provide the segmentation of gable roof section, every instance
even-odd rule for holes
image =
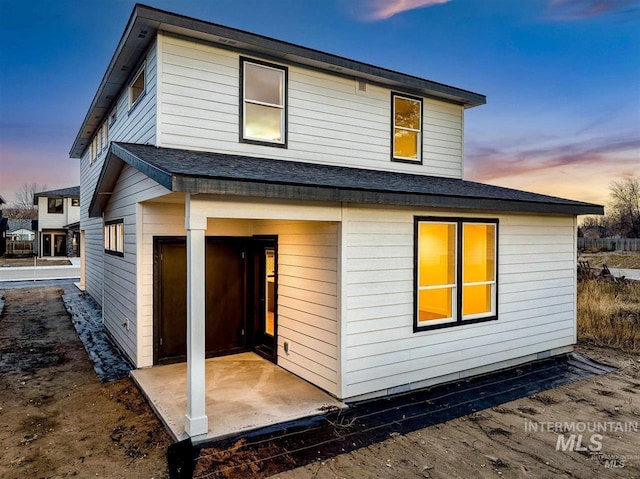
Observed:
[[[34,193],[34,205],[37,205],[38,201],[36,200],[40,197],[57,198],[80,198],[80,186],[74,186],[65,188],[46,191]]]
[[[175,192],[221,194],[231,196],[245,196],[408,206],[539,213],[544,214],[604,214],[602,206],[457,179],[370,170],[198,151],[163,148],[148,145],[113,143],[105,161],[89,210],[91,216],[99,216],[107,203],[123,164],[129,164],[171,191]]]
[[[9,233],[12,233],[22,229],[30,231],[33,231],[33,224],[31,219],[19,219],[9,218],[7,224],[8,228],[7,229]]]
[[[71,158],[80,158],[91,138],[108,113],[117,94],[125,85],[139,62],[141,57],[154,39],[158,30],[211,42],[219,46],[248,54],[259,55],[291,64],[297,64],[339,75],[360,79],[417,94],[463,105],[468,108],[485,104],[487,99],[484,95],[380,67],[245,31],[137,4],[134,9],[100,84],[70,151]]]

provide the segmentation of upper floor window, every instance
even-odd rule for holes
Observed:
[[[396,161],[416,163],[421,163],[422,159],[422,99],[394,93],[392,93],[392,117],[393,121],[392,130],[392,160]]]
[[[286,147],[287,131],[287,95],[286,88],[288,71],[286,67],[265,63],[260,61],[241,58],[241,114],[240,137],[241,141],[275,146]]]
[[[80,202],[79,198],[72,198],[71,201],[71,206],[76,207],[80,206]]]
[[[141,98],[145,91],[145,70],[146,64],[143,64],[138,71],[129,85],[129,104],[130,108]]]
[[[63,202],[63,198],[48,198],[48,213],[53,214],[62,214],[64,211]]]
[[[497,220],[483,220],[460,218],[416,218],[415,235],[416,269],[415,273],[416,293],[415,317],[414,330],[431,329],[493,319],[497,319]]]
[[[111,126],[114,124],[117,118],[117,108],[116,110],[115,106],[109,115],[108,121],[108,125]]]

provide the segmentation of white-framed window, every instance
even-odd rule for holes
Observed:
[[[414,331],[459,325],[467,323],[497,319],[498,220],[491,219],[424,217],[415,217],[415,270],[414,274],[415,290]]]
[[[393,161],[416,163],[422,163],[422,119],[423,103],[422,98],[414,97],[392,92],[391,95],[392,122],[391,141],[391,155]]]
[[[241,110],[240,141],[282,147],[286,147],[287,139],[287,79],[288,71],[287,67],[272,64],[252,59],[240,57],[241,69]]]
[[[101,131],[101,150],[105,149],[108,143],[108,125],[106,121],[102,124]]]
[[[146,87],[146,73],[145,75],[146,67],[146,61],[141,66],[132,80],[129,84],[129,105],[130,109],[135,105],[140,98],[144,95]]]
[[[106,253],[118,256],[124,256],[124,223],[123,219],[118,219],[105,222],[104,229],[104,247]]]

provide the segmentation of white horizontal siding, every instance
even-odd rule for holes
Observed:
[[[124,257],[104,254],[104,289],[103,312],[105,326],[116,342],[136,366],[140,362],[138,357],[139,353],[138,336],[144,334],[143,324],[139,323],[137,294],[138,290],[138,236],[137,215],[139,202],[167,194],[168,190],[131,166],[125,165],[121,172],[104,214],[104,221],[124,219]]]
[[[285,149],[239,143],[239,54],[203,43],[161,34],[159,38],[161,53],[161,98],[159,118],[160,146],[211,151],[353,167],[460,178],[462,174],[463,107],[425,98],[423,125],[423,166],[390,162],[391,98],[389,89],[368,84],[366,93],[356,93],[355,80],[289,65],[288,90],[288,145]]]
[[[84,152],[80,165],[81,190],[80,195],[80,215],[81,229],[85,231],[85,247],[83,252],[85,268],[85,289],[98,303],[102,304],[104,243],[103,238],[103,222],[101,218],[89,218],[88,211],[106,155],[107,148],[99,156],[96,161],[89,162],[88,150]],[[109,142],[114,141],[155,144],[156,138],[156,83],[157,79],[156,42],[147,50],[146,61],[146,92],[133,109],[129,110],[128,85],[123,88],[114,103],[116,114],[116,120],[109,128],[108,138]],[[109,310],[113,310],[115,305],[112,303]]]
[[[72,200],[70,197],[63,198],[63,214],[48,213],[48,197],[38,197],[38,229],[41,231],[47,229],[61,229],[65,226],[79,221],[80,208],[77,206],[71,206]]]
[[[346,238],[344,292],[346,307],[343,353],[345,357],[344,386],[343,398],[365,395],[497,363],[573,344],[575,332],[575,273],[574,230],[572,217],[540,217],[524,215],[468,215],[478,217],[497,217],[499,221],[499,320],[417,333],[413,333],[413,215],[441,215],[434,211],[387,210],[364,207],[347,207],[345,213]]]
[[[338,223],[289,221],[257,221],[255,234],[278,234],[278,329],[277,333],[278,353],[278,365],[321,387],[334,395],[338,393],[337,323],[338,319],[337,281]],[[288,354],[284,349],[284,342],[289,343]]]

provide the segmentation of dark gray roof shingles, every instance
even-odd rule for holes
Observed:
[[[597,214],[603,208],[598,205],[458,179],[335,166],[207,152],[155,147],[150,145],[116,143],[116,145],[150,166],[156,171],[172,177],[202,178],[231,181],[327,188],[397,194],[488,200],[538,204],[540,212],[545,212],[548,205],[554,205],[556,213],[563,209],[575,210],[576,214]]]
[[[70,187],[52,190],[47,191],[39,192],[34,195],[34,198],[41,197],[60,197],[67,198],[65,197],[76,198],[80,198],[80,186],[74,186]]]

